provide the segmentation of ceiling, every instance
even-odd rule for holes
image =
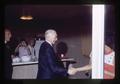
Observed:
[[[92,14],[91,5],[7,5],[5,8],[5,25],[8,26],[12,27],[14,32],[20,32],[20,31],[25,33],[29,31],[30,32],[44,32],[46,29],[51,28],[55,29],[61,33],[62,32],[70,32],[75,33],[81,31],[83,28],[84,30],[86,29],[81,26],[87,26],[91,25],[91,18]],[[34,18],[33,20],[29,21],[23,21],[19,19],[21,15],[25,14],[27,13],[31,14]],[[89,31],[88,28],[87,30]],[[90,27],[89,28],[90,30]]]
[[[85,32],[88,31],[88,32],[91,31],[92,25],[92,6],[90,5],[7,5],[5,8],[5,25],[12,27],[15,30],[23,30],[24,32],[25,28],[27,32],[28,30],[28,29],[32,31],[39,31],[37,30],[43,31],[47,29],[48,28],[57,28],[55,29],[60,30],[69,31],[67,30],[74,32],[78,31],[77,32],[84,30]],[[109,29],[110,27],[113,28],[113,24],[111,24],[113,20],[114,10],[112,7],[106,6],[106,12],[107,20],[106,24],[109,25]],[[30,14],[35,18],[31,21],[23,21],[19,19],[21,15],[25,14],[28,13]]]
[[[89,15],[91,12],[90,8],[92,7],[89,5],[9,5],[5,7],[6,11],[5,9],[6,18],[8,16],[16,17],[16,18],[22,15],[23,14],[28,13],[32,15],[36,18],[49,19],[60,19],[69,18],[77,15],[78,16]]]

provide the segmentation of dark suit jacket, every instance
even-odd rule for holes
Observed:
[[[12,73],[13,69],[12,64],[11,51],[11,49],[9,45],[7,44],[5,44],[5,50],[4,63],[4,78],[7,79],[11,79],[12,77]]]
[[[67,71],[62,64],[62,63],[58,57],[56,56],[53,48],[49,43],[45,41],[43,44],[42,42],[42,44],[39,51],[39,58],[38,62],[39,60],[38,66],[38,70],[37,79],[56,79],[67,78],[68,74],[67,75]]]

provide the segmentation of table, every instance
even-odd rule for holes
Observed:
[[[69,65],[72,64],[76,63],[76,61],[72,58],[67,58],[65,59],[61,59],[61,60],[64,64],[65,68],[68,70]]]
[[[13,72],[12,79],[36,79],[37,74],[38,70],[38,61],[34,61],[36,62],[24,62],[20,63],[22,62],[18,63],[14,63],[12,64],[13,66]],[[64,59],[60,60],[64,63],[65,68],[68,70],[69,65],[72,64],[76,63],[76,61],[72,58],[66,58],[68,59]]]

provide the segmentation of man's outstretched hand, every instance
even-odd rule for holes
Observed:
[[[77,71],[76,68],[70,67],[68,69],[68,74],[71,75],[75,75]]]

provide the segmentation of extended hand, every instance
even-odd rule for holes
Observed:
[[[73,68],[69,68],[68,71],[69,76],[70,75],[72,75],[76,74],[77,70],[76,69],[72,67]]]

